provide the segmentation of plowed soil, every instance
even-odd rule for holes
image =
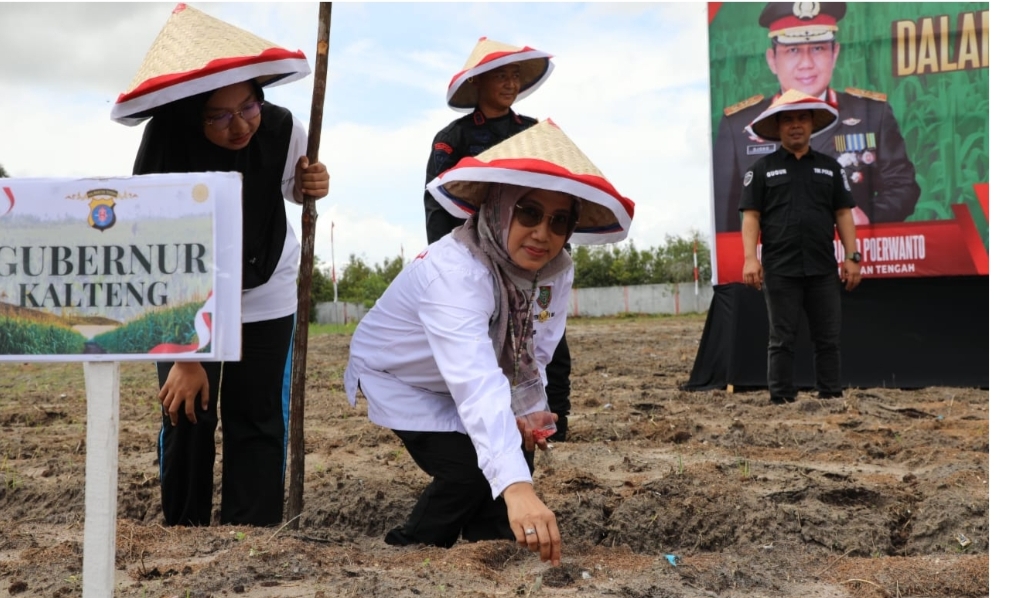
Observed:
[[[413,596],[607,596],[631,598],[772,597],[803,598],[883,597],[981,597],[989,595],[989,391],[979,388],[847,389],[842,399],[820,400],[807,393],[790,405],[770,405],[765,393],[689,392],[680,389],[689,376],[704,323],[702,315],[669,318],[573,319],[567,332],[574,363],[570,438],[537,455],[535,484],[541,498],[556,512],[563,537],[563,564],[553,569],[510,541],[459,543],[451,549],[387,547],[382,534],[401,522],[428,481],[393,434],[368,422],[364,404],[350,408],[341,382],[350,336],[320,333],[311,337],[306,388],[304,511],[298,523],[272,528],[167,528],[161,519],[156,444],[160,424],[153,364],[121,364],[116,596],[133,598]],[[0,596],[65,597],[82,595],[86,421],[84,378],[81,364],[6,363],[0,366]]]

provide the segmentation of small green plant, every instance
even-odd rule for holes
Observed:
[[[239,532],[234,532],[234,539],[237,541],[241,541],[245,539],[246,538],[246,534],[241,531],[237,531]]]
[[[741,479],[747,479],[751,477],[751,469],[750,462],[746,459],[739,459],[738,465],[739,473]]]
[[[5,481],[4,484],[9,491],[12,492],[16,491],[23,483],[21,478],[13,467],[9,464],[9,459],[6,455],[3,461],[0,465],[0,474],[2,474]]]

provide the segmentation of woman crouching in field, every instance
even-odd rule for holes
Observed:
[[[547,408],[544,371],[564,330],[574,269],[565,242],[614,242],[626,236],[633,212],[633,202],[621,196],[553,122],[546,120],[473,158],[467,158],[429,183],[428,189],[453,216],[468,217],[466,223],[430,246],[405,268],[359,324],[352,339],[344,383],[353,406],[359,389],[366,398],[370,421],[393,430],[419,467],[433,478],[403,525],[387,532],[386,543],[396,545],[425,544],[450,547],[461,537],[467,540],[513,539],[556,566],[561,562],[561,539],[555,515],[538,497],[533,486],[534,447],[546,448],[553,423]],[[519,405],[524,392],[534,397],[526,406]]]

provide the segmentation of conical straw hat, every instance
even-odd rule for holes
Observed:
[[[148,118],[150,110],[177,100],[243,81],[257,79],[264,88],[297,80],[310,73],[310,67],[303,52],[287,50],[242,29],[221,21],[185,4],[178,4],[149,50],[132,82],[116,101],[111,116],[114,121],[133,126]]]
[[[789,90],[775,99],[770,106],[753,121],[746,129],[748,133],[772,141],[780,141],[780,135],[776,115],[781,112],[800,110],[813,110],[813,135],[831,126],[838,119],[838,111],[834,105],[796,90]]]
[[[554,67],[550,54],[527,47],[517,47],[481,37],[461,71],[452,78],[447,93],[447,103],[452,109],[463,112],[469,112],[476,107],[478,99],[477,87],[470,81],[472,77],[508,64],[518,63],[521,78],[520,89],[516,99],[518,101],[530,95],[547,79]]]
[[[567,193],[582,199],[580,218],[570,242],[580,244],[599,244],[621,241],[628,235],[634,211],[634,202],[621,196],[601,172],[551,120],[545,120],[515,135],[474,157],[467,157],[428,183],[427,188],[445,209],[455,217],[466,218],[475,212],[486,197],[490,183],[502,183]]]

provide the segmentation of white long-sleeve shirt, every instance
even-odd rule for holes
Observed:
[[[468,434],[477,452],[478,462],[496,498],[510,484],[532,480],[521,450],[521,438],[510,405],[510,382],[499,367],[489,334],[489,322],[495,307],[492,274],[459,242],[449,234],[432,245],[402,271],[359,324],[351,342],[350,356],[344,379],[349,402],[354,406],[359,385],[368,400],[368,417],[374,423],[391,429],[407,431],[457,432]],[[533,312],[535,356],[543,383],[546,379],[545,370],[565,329],[569,293],[574,279],[572,267],[552,279],[538,282]]]
[[[243,323],[258,322],[279,318],[295,313],[297,309],[297,282],[301,252],[299,237],[294,230],[290,221],[286,218],[286,234],[283,250],[278,263],[270,279],[260,286],[243,291],[241,307],[242,312],[241,319]],[[285,177],[281,182],[283,197],[290,202],[301,204],[302,200],[301,190],[295,188],[295,171],[300,157],[307,154],[308,138],[305,128],[299,120],[293,116],[293,129],[291,135],[285,169]]]

